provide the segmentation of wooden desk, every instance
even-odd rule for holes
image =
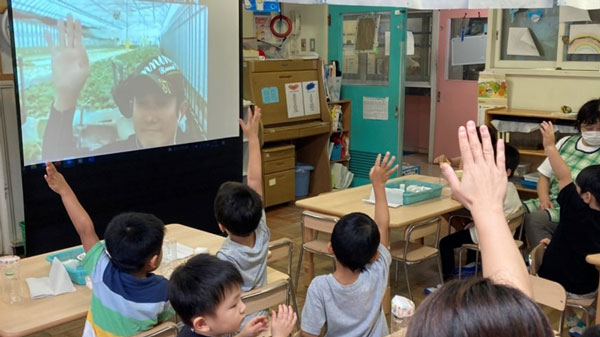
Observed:
[[[590,264],[595,265],[595,266],[599,271],[600,273],[600,252],[599,254],[595,254],[587,255],[586,257],[586,261]],[[600,303],[600,291],[596,302],[597,309],[596,307],[596,313],[595,324],[599,324],[600,322],[600,310],[598,310],[600,307],[598,307],[598,303]]]
[[[23,281],[27,298],[21,303],[10,305],[0,301],[0,336],[7,337],[28,335],[73,321],[84,318],[87,314],[91,298],[91,291],[85,286],[75,285],[76,292],[41,299],[31,300],[24,280],[29,277],[41,277],[49,275],[50,265],[44,258],[53,252],[23,259],[20,263],[21,277]],[[210,254],[215,254],[225,239],[224,237],[209,233],[179,224],[171,224],[166,226],[166,236],[176,239],[178,243],[194,248],[199,247],[207,247]],[[288,275],[268,267],[267,277],[269,282],[274,282],[288,279]]]
[[[297,201],[296,205],[306,210],[312,211],[333,216],[340,217],[353,212],[362,212],[374,218],[374,205],[364,202],[363,199],[368,199],[370,195],[371,185],[362,186],[325,194]],[[450,191],[447,186],[443,191],[441,197],[417,203],[396,208],[389,208],[390,214],[390,228],[397,228],[404,227],[433,217],[440,216],[461,209],[463,206],[458,202],[450,198]],[[409,175],[390,180],[392,182],[408,179],[424,181],[434,183],[439,183],[439,177],[433,177],[418,175]],[[308,254],[305,260],[305,270],[309,274],[311,280],[314,275],[314,266],[312,253],[304,253]],[[312,230],[305,230],[305,238],[308,242],[313,239],[313,234]]]

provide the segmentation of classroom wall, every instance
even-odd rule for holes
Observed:
[[[286,3],[281,5],[283,6],[283,15],[289,15],[293,11],[301,16],[301,27],[300,36],[297,41],[299,51],[301,39],[305,38],[307,42],[307,51],[310,51],[310,38],[315,38],[315,43],[316,51],[322,59],[327,60],[327,21],[328,9],[327,5],[313,5],[291,4]],[[242,21],[243,37],[251,37],[256,36],[253,21],[253,13],[244,9]]]
[[[407,151],[423,153],[428,153],[429,139],[430,107],[430,96],[418,95],[405,95],[405,111],[404,122],[407,127],[404,128],[404,151]]]

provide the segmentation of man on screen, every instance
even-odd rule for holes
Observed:
[[[42,144],[42,159],[53,160],[92,154],[101,154],[164,146],[187,142],[186,135],[179,126],[179,121],[186,115],[188,104],[184,92],[184,78],[176,64],[166,56],[161,55],[152,57],[139,65],[127,79],[117,84],[112,91],[113,99],[122,115],[132,120],[134,133],[126,139],[107,144],[89,153],[76,146],[77,142],[73,133],[73,121],[78,98],[91,70],[87,53],[82,43],[82,31],[80,22],[69,15],[66,22],[58,20],[59,43],[56,45],[50,35],[46,33],[46,39],[52,53],[52,74],[55,92],[55,99],[51,109]]]

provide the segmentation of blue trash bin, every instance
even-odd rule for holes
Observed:
[[[299,162],[295,164],[295,195],[298,199],[298,197],[303,197],[307,196],[309,191],[310,173],[314,168],[313,166]]]

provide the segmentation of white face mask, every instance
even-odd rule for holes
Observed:
[[[595,147],[600,147],[600,131],[583,131],[582,134],[583,140],[589,145]]]

